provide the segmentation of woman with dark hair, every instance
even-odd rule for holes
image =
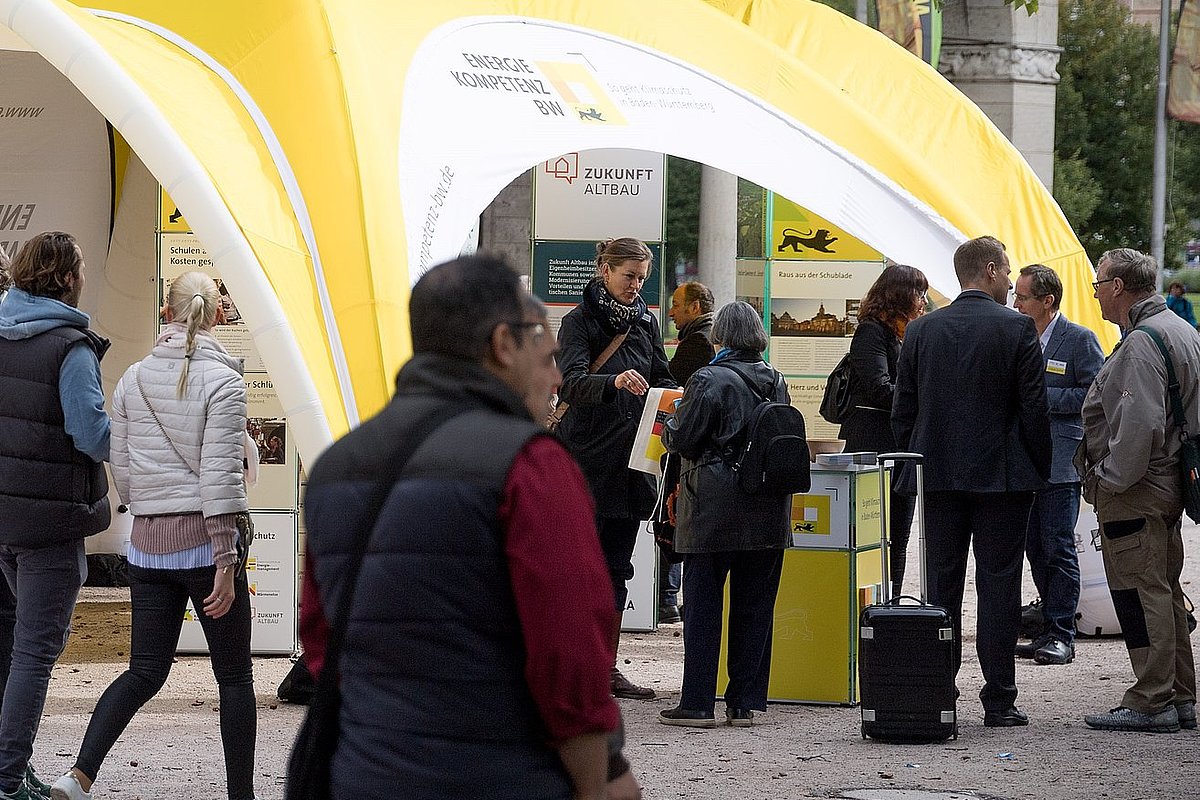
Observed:
[[[924,313],[927,301],[928,281],[921,271],[911,266],[895,264],[886,268],[868,291],[860,306],[857,327],[849,349],[851,409],[840,430],[839,437],[845,440],[847,452],[861,451],[888,452],[896,449],[890,418],[899,354],[907,324]],[[889,566],[893,596],[901,591],[906,563],[906,552],[914,510],[914,497],[895,493],[893,484],[890,509]]]
[[[558,337],[560,352],[558,363],[563,375],[558,399],[570,405],[558,428],[559,435],[581,466],[595,499],[597,528],[613,587],[617,611],[613,637],[614,663],[610,677],[613,695],[633,699],[654,699],[654,690],[633,685],[616,667],[615,656],[619,640],[620,620],[627,598],[626,581],[633,577],[632,554],[641,521],[649,518],[655,502],[655,481],[651,475],[628,469],[628,461],[648,390],[653,387],[673,388],[677,385],[671,376],[657,320],[639,294],[651,270],[652,255],[647,245],[636,239],[627,237],[602,241],[597,246],[597,274],[584,289],[582,302],[563,318]]]
[[[679,706],[659,712],[662,724],[702,728],[716,727],[714,711],[726,582],[729,586],[726,721],[734,727],[750,727],[754,710],[765,710],[770,668],[774,607],[782,570],[784,548],[790,543],[790,494],[750,494],[742,490],[730,456],[744,446],[752,413],[764,401],[790,403],[785,378],[761,358],[769,341],[760,316],[748,303],[738,301],[720,308],[713,325],[713,339],[722,346],[712,363],[697,370],[687,382],[682,400],[664,428],[664,446],[682,457],[675,549],[683,555],[684,674]]]

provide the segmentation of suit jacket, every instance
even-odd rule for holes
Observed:
[[[1075,483],[1081,479],[1073,463],[1073,457],[1083,437],[1081,410],[1086,393],[1103,364],[1104,355],[1094,332],[1069,321],[1061,311],[1043,355],[1053,450],[1052,470],[1049,480],[1053,483]]]
[[[948,306],[909,323],[898,365],[891,420],[898,448],[925,455],[925,491],[961,491],[985,493],[1037,491],[1050,475],[1052,452],[1042,354],[1033,320],[1001,305],[981,290],[966,290]],[[902,470],[897,490],[915,495],[915,475],[910,467]]]

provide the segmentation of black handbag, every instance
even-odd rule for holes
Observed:
[[[404,466],[424,441],[439,427],[468,409],[447,410],[443,407],[435,409],[423,418],[392,463],[395,467],[392,475],[385,477],[372,495],[361,535],[354,541],[354,550],[346,566],[346,585],[330,629],[323,665],[305,718],[299,730],[289,758],[284,800],[328,800],[331,796],[330,765],[339,737],[341,700],[339,662],[361,565],[383,506]]]
[[[850,413],[851,409],[850,378],[850,358],[848,352],[838,363],[828,377],[826,386],[819,409],[819,415],[831,424],[843,424]]]
[[[1200,522],[1200,437],[1189,436],[1186,418],[1181,396],[1180,387],[1169,353],[1164,342],[1158,333],[1149,327],[1142,326],[1134,329],[1147,333],[1156,344],[1164,359],[1167,373],[1167,386],[1171,413],[1180,431],[1181,448],[1179,453],[1184,509],[1188,517],[1194,522]]]

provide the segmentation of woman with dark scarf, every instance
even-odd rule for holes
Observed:
[[[890,422],[891,410],[897,371],[897,361],[907,324],[924,313],[927,301],[928,281],[920,270],[907,265],[895,264],[886,268],[868,291],[860,306],[857,327],[849,349],[850,367],[849,378],[851,409],[840,430],[839,438],[846,440],[845,451],[895,452],[896,445]],[[897,494],[892,486],[889,527],[889,570],[893,597],[901,592],[906,566],[906,553],[914,513],[915,497]]]
[[[596,505],[597,530],[612,582],[618,614],[613,636],[614,663],[611,675],[612,693],[619,698],[654,699],[654,690],[633,685],[616,667],[616,652],[619,641],[620,621],[627,599],[626,583],[634,574],[631,557],[642,521],[650,517],[655,501],[655,481],[651,475],[628,469],[628,461],[648,390],[653,387],[674,388],[657,318],[649,312],[639,293],[651,270],[652,254],[644,242],[627,237],[602,241],[597,246],[597,273],[584,290],[583,301],[564,317],[558,335],[560,369],[563,375],[558,398],[570,405],[560,424],[558,434],[579,463],[590,486]],[[616,342],[617,346],[600,366],[592,366]]]

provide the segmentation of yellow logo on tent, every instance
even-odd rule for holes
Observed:
[[[830,535],[831,499],[828,494],[797,494],[793,496],[791,518],[793,534]]]
[[[190,232],[190,226],[178,208],[166,192],[160,188],[160,210],[159,231],[163,233]]]
[[[881,254],[827,220],[776,194],[774,201],[772,224],[772,246],[770,256],[775,259],[796,260],[881,261]]]
[[[535,62],[569,106],[573,109],[578,120],[586,124],[604,124],[627,125],[626,120],[609,97],[592,72],[583,64],[571,62]]]

